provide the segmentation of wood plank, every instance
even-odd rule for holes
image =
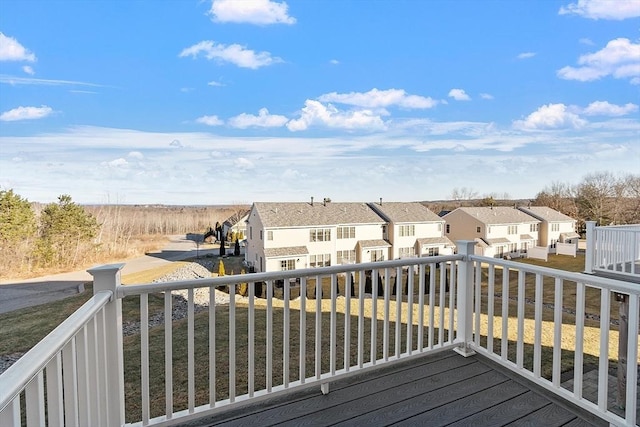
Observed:
[[[472,394],[447,404],[422,413],[402,421],[402,425],[411,426],[423,426],[427,425],[431,427],[447,425],[477,413],[487,408],[507,401],[527,392],[527,388],[514,381],[510,380],[508,381],[478,392]]]
[[[426,359],[427,363],[416,364],[416,362],[396,365],[396,369],[385,369],[386,375],[379,375],[377,371],[359,375],[354,384],[351,378],[331,384],[329,395],[322,395],[317,389],[315,396],[298,399],[292,398],[269,401],[262,407],[255,410],[250,413],[244,412],[240,415],[230,419],[227,414],[226,420],[220,417],[209,419],[210,425],[237,426],[250,424],[265,425],[272,423],[279,423],[320,411],[325,411],[332,407],[365,397],[378,392],[404,386],[405,384],[417,381],[441,382],[448,377],[453,378],[450,373],[469,366],[469,374],[486,372],[490,369],[472,359],[467,359],[454,355],[447,354],[434,360]]]
[[[603,421],[601,422],[603,423],[594,424],[581,418],[576,417],[575,419],[571,421],[564,425],[564,427],[584,427],[605,426],[609,426],[609,424]]]
[[[385,425],[401,422],[416,415],[420,414],[426,410],[437,408],[452,402],[455,403],[471,393],[483,391],[494,385],[505,382],[509,380],[501,374],[494,371],[489,371],[458,383],[453,383],[445,387],[437,389],[412,397],[405,398],[400,389],[397,395],[377,396],[376,402],[369,402],[362,410],[355,406],[350,412],[348,407],[337,414],[344,417],[354,412],[359,415],[335,424],[340,426]]]
[[[540,426],[542,420],[544,420],[544,425],[547,427],[560,427],[577,418],[575,414],[573,414],[564,408],[554,403],[549,403],[549,404],[525,416],[506,425],[505,427],[535,427]]]
[[[454,427],[472,426],[503,425],[518,419],[524,414],[529,414],[542,408],[549,404],[549,400],[540,395],[529,391],[505,402],[488,408],[471,416],[448,425]],[[548,426],[547,419],[540,418],[537,425],[543,425]]]

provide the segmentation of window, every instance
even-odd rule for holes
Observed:
[[[355,238],[355,226],[346,226],[344,227],[338,227],[337,230],[337,239],[344,239]]]
[[[479,233],[481,233],[481,227],[479,226],[476,227],[476,232]]]
[[[508,228],[508,233],[509,235],[513,235],[517,234],[517,225],[509,225]]]
[[[407,257],[411,257],[415,256],[415,248],[413,247],[405,247],[403,248],[399,248],[399,256],[400,258]]]
[[[551,231],[554,232],[558,232],[560,227],[559,228],[560,224],[558,223],[552,223],[551,226]]]
[[[260,230],[260,240],[263,240],[263,230]]]
[[[517,251],[517,244],[515,243],[512,243],[508,244],[508,252],[510,252],[512,253]]]
[[[430,247],[426,249],[426,251],[425,255],[428,256],[438,256],[439,254],[439,247]]]
[[[341,250],[337,251],[337,263],[355,262],[356,260],[355,250],[344,250],[340,251]]]
[[[327,228],[328,229],[311,229],[310,232],[310,242],[330,241],[331,239],[331,230]]]
[[[310,267],[317,267],[330,266],[331,264],[331,258],[330,254],[321,254],[317,255],[310,255]]]
[[[557,239],[551,239],[551,242],[550,247],[552,248],[556,248]]]
[[[295,266],[296,260],[294,259],[286,259],[280,261],[281,265],[281,269],[282,271],[291,270],[295,270]]]
[[[530,224],[530,232],[535,232],[539,231],[539,224],[535,223],[537,224]]]
[[[446,224],[446,232],[447,234],[450,233],[450,224]]]
[[[438,223],[437,225],[437,229],[440,233],[442,230],[442,223]]]
[[[267,231],[267,240],[272,241],[273,239],[273,231]]]
[[[383,250],[372,250],[371,253],[371,261],[374,262],[379,261],[383,261],[384,259],[384,257]]]
[[[523,253],[527,253],[528,249],[528,242],[522,242],[521,252]]]
[[[495,252],[497,257],[502,257],[504,253],[504,248],[502,246],[498,246],[497,248],[496,246],[496,250]]]
[[[400,226],[399,227],[399,235],[400,237],[411,236],[415,236],[415,225],[402,225]]]

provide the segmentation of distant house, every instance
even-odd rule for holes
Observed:
[[[223,222],[222,226],[224,235],[230,237],[232,233],[240,240],[244,239],[246,235],[247,224],[246,223],[249,214],[249,210],[243,210],[235,213],[230,217]]]
[[[493,257],[501,257],[505,256],[518,257],[527,252],[530,247],[538,246],[540,225],[542,221],[514,207],[460,207],[447,214],[442,218],[446,221],[445,228],[445,236],[453,241],[462,240],[476,240],[476,254]]]
[[[557,242],[564,243],[568,243],[578,245],[580,236],[576,231],[576,220],[562,213],[548,207],[540,206],[520,207],[518,209],[527,214],[541,221],[539,233],[539,240],[538,245],[547,247],[550,253],[555,253]]]
[[[387,223],[365,203],[336,203],[328,201],[314,203],[313,199],[308,203],[281,203],[259,202],[254,203],[247,217],[247,241],[245,260],[257,272],[289,270],[361,262],[368,262],[388,259],[390,243],[383,238],[383,229]]]
[[[383,234],[383,238],[391,243],[389,258],[395,259],[418,256],[448,255],[453,253],[454,244],[451,240],[444,236],[445,220],[437,215],[422,204],[417,202],[383,202],[381,199],[379,203],[369,203],[370,207],[380,215],[386,222]]]

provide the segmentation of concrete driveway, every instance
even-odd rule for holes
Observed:
[[[84,270],[52,275],[18,281],[8,281],[0,282],[0,314],[23,308],[38,305],[72,296],[84,290],[84,284],[92,281],[92,276]],[[124,261],[125,265],[122,271],[123,275],[151,269],[170,263],[210,253],[218,254],[219,248],[206,245],[206,249],[198,248],[193,240],[188,240],[183,236],[171,236],[170,241],[162,251]]]

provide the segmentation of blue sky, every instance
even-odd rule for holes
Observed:
[[[32,201],[49,202],[66,193],[81,203],[115,203],[216,204],[261,201],[299,201],[330,196],[334,201],[431,200],[448,198],[457,187],[483,194],[528,199],[553,182],[578,183],[588,173],[606,171],[616,174],[640,173],[640,0],[452,1],[267,1],[65,1],[3,0],[0,15],[0,189],[11,189]]]

